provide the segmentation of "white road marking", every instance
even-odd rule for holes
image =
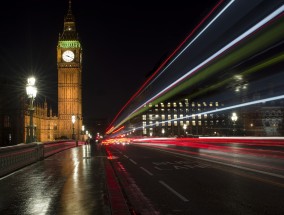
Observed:
[[[137,165],[137,164],[134,160],[130,159],[129,159],[133,164]]]
[[[145,171],[145,172],[151,176],[153,176],[153,174],[149,171],[146,169],[142,167],[140,167],[141,169]]]
[[[122,155],[126,158],[130,158],[128,156],[124,155]]]
[[[182,200],[185,202],[186,202],[190,201],[187,199],[172,188],[164,182],[160,180],[159,183],[160,183],[173,193],[177,196]]]
[[[274,173],[264,171],[250,168],[248,167],[240,166],[223,162],[219,161],[211,160],[212,159],[203,158],[195,156],[188,155],[175,152],[173,152],[165,150],[158,149],[153,147],[153,149],[160,151],[169,153],[174,154],[180,156],[191,158],[198,159],[200,160],[209,162],[223,165],[239,169],[246,170],[252,172],[260,173],[262,174],[271,176],[284,179],[284,175],[282,175]]]

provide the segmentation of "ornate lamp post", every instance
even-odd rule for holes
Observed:
[[[231,118],[231,119],[233,122],[233,134],[235,137],[235,130],[236,132],[235,125],[236,127],[236,122],[238,119],[238,117],[236,113],[234,112],[233,111]]]
[[[73,127],[72,128],[73,132],[72,130],[72,139],[75,140],[74,126],[76,120],[76,116],[74,115],[72,115],[71,119]]]
[[[36,141],[35,132],[35,128],[33,122],[33,118],[34,108],[33,103],[37,93],[37,88],[35,85],[35,81],[36,81],[34,77],[31,77],[27,79],[26,92],[30,101],[29,107],[28,109],[30,113],[30,124],[31,125],[27,126],[27,130],[26,143],[31,143]]]

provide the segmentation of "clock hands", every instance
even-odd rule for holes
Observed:
[[[65,55],[68,57],[72,59],[73,59],[75,58],[69,55]]]

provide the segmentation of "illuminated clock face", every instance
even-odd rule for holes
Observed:
[[[66,50],[68,51],[64,51],[62,55],[63,60],[66,62],[72,62],[74,59],[74,55],[75,57],[74,52],[70,51],[72,50]]]

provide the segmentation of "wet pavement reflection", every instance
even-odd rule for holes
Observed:
[[[94,156],[91,156],[91,149],[89,145],[84,145],[79,147],[67,150],[47,158],[44,160],[28,166],[14,173],[0,179],[0,214],[78,214],[110,214],[110,207],[106,199],[107,194],[105,182],[104,163],[106,157],[103,151],[100,150],[95,152]]]

